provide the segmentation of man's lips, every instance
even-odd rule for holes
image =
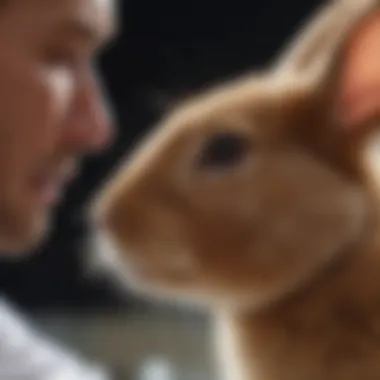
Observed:
[[[62,196],[63,191],[66,185],[74,179],[75,175],[75,170],[66,170],[58,172],[50,173],[41,173],[33,176],[30,182],[33,191],[41,203],[54,203],[58,201]]]

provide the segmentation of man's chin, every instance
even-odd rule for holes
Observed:
[[[0,255],[7,259],[17,260],[25,257],[32,253],[46,240],[48,233],[48,222],[45,218],[44,220],[39,220],[38,223],[32,223],[28,225],[24,222],[17,226],[15,225],[0,229]]]

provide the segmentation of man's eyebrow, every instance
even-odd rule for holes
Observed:
[[[64,21],[59,27],[59,34],[64,35],[70,35],[74,37],[93,42],[105,42],[113,38],[116,34],[116,30],[112,29],[107,29],[103,30],[98,27],[92,23],[88,21],[81,19],[76,19],[75,18],[68,20]]]

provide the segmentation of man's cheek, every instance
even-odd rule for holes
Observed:
[[[70,70],[60,69],[47,71],[45,78],[44,92],[46,112],[51,114],[51,117],[55,120],[51,122],[58,122],[65,119],[69,113],[74,101],[75,83],[74,77]]]

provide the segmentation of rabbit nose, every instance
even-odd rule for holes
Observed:
[[[109,204],[104,204],[103,199],[100,199],[100,202],[95,202],[95,203],[89,211],[90,219],[90,225],[92,230],[95,231],[104,231],[109,226],[109,222],[112,218],[110,215],[110,208]]]
[[[116,203],[111,204],[104,208],[102,212],[101,212],[97,221],[98,227],[107,231],[122,240],[127,241],[139,239],[143,232],[145,224],[144,221],[144,214],[137,205],[114,202]]]

